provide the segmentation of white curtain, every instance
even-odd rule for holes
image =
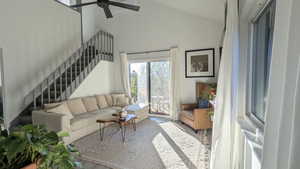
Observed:
[[[239,44],[239,25],[238,8],[238,4],[237,0],[228,0],[228,9],[227,26],[224,39],[222,60],[220,66],[218,82],[218,89],[216,101],[213,130],[212,147],[211,162],[210,169],[236,169],[240,168],[240,161],[239,156],[241,151],[239,150],[240,140],[239,131],[237,121],[237,109],[238,95],[237,90],[238,86]]]
[[[128,96],[131,96],[130,87],[129,76],[129,72],[128,57],[126,53],[120,53],[120,57],[121,69],[122,83],[124,91]]]
[[[171,74],[171,83],[170,88],[171,86],[171,91],[170,96],[171,94],[170,101],[170,110],[171,118],[174,120],[178,120],[178,115],[180,103],[180,78],[179,73],[178,48],[171,48],[170,51],[170,56]]]

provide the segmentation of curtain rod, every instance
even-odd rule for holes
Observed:
[[[163,52],[170,51],[170,49],[163,49],[161,50],[155,50],[149,51],[135,52],[127,53],[127,55],[129,55],[142,54],[152,53],[159,52]]]

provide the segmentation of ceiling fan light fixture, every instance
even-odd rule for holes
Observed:
[[[83,7],[85,6],[92,5],[96,4],[103,9],[105,14],[107,18],[112,18],[113,16],[110,9],[109,8],[110,5],[126,9],[135,11],[139,11],[140,10],[140,6],[139,5],[135,5],[124,3],[114,1],[106,0],[97,0],[97,1],[73,5],[70,7],[75,8]]]

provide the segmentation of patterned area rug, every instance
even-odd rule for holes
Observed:
[[[184,125],[161,118],[149,118],[137,124],[137,130],[135,133],[132,128],[128,127],[126,132],[126,140],[125,145],[121,140],[121,134],[117,126],[110,126],[105,129],[104,139],[101,143],[98,131],[77,141],[74,144],[80,152],[82,160],[88,161],[96,164],[100,164],[106,167],[114,169],[208,169],[209,165],[211,136],[211,132],[206,133],[202,131],[196,134],[191,129]]]

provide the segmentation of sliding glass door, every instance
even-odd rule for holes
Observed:
[[[131,94],[137,103],[145,103],[150,105],[150,113],[164,115],[168,115],[170,107],[170,68],[169,61],[156,61],[152,62],[131,63],[129,66],[130,70],[130,76]]]
[[[151,112],[157,114],[168,115],[169,113],[170,101],[170,70],[169,61],[160,61],[158,62],[150,62],[150,91],[151,101]]]
[[[148,86],[149,82],[148,77],[148,63],[146,62],[142,62],[144,63],[134,63],[130,64],[130,77],[131,95],[132,97],[136,103],[143,103],[148,104],[149,102],[149,93]]]

